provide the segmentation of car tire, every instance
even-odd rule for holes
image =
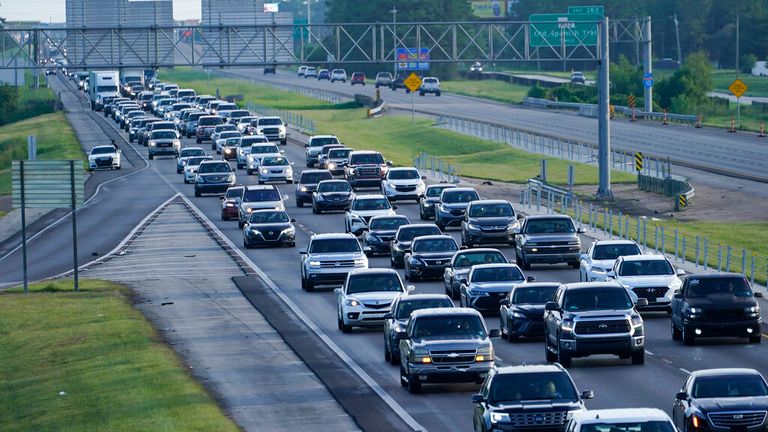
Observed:
[[[402,365],[400,365],[400,383],[403,388],[407,387],[407,377],[405,373],[404,369]]]
[[[557,353],[557,362],[564,367],[570,367],[572,362],[572,359],[570,355],[562,352],[559,347],[558,347],[556,351]]]
[[[308,292],[313,292],[315,287],[314,288],[314,283],[305,279],[302,279],[302,289]]]
[[[545,358],[547,362],[552,363],[557,361],[557,355],[554,353],[549,349],[548,337],[549,336],[545,335]]]
[[[302,200],[296,199],[295,204],[296,202],[296,207],[301,208],[303,208],[304,204]]]
[[[437,227],[441,230],[439,231],[445,232],[446,230],[446,226],[440,223],[436,222]]]
[[[750,336],[748,342],[751,344],[759,344],[761,343],[762,337],[761,335],[756,335],[758,336]]]
[[[637,352],[633,352],[631,355],[631,361],[633,365],[641,365],[645,363],[645,352],[646,351],[642,350]]]
[[[241,230],[243,228],[244,224],[244,223],[238,216],[238,226]]]
[[[247,174],[248,175],[252,175],[253,173],[254,172],[250,169],[248,169],[246,170]]]
[[[579,269],[580,267],[580,262],[578,261],[571,261],[570,264],[571,268],[575,269]]]
[[[409,393],[413,394],[417,394],[421,393],[422,387],[421,383],[417,380],[417,376],[414,374],[405,374],[406,382],[406,387]]]
[[[529,261],[526,259],[524,255],[521,255],[523,256],[517,258],[519,261],[519,266],[520,266],[525,270],[529,270],[531,269],[531,265]]]
[[[400,361],[399,356],[397,356],[392,352],[390,352],[390,356],[389,363],[392,365],[398,365]]]
[[[202,139],[196,138],[196,143],[199,144],[203,141],[200,140]]]
[[[153,160],[154,158],[155,157],[151,154],[148,154],[148,158],[149,160]]]
[[[352,326],[344,324],[343,320],[339,316],[338,320],[338,324],[339,330],[343,333],[350,333],[352,329]]]
[[[184,184],[189,184],[189,182],[185,177],[184,180]]]
[[[682,329],[681,329],[683,344],[687,346],[691,346],[695,345],[696,341],[695,340],[695,335],[693,331],[686,329],[684,325]]]
[[[392,361],[392,354],[387,343],[385,343],[384,346],[384,357],[385,361],[391,363]]]
[[[419,277],[412,273],[411,269],[409,267],[408,274],[408,280],[411,282],[415,282],[419,281]]]
[[[239,163],[236,164],[236,169],[243,169],[243,165]]]
[[[395,258],[393,267],[396,269],[400,269],[404,268],[404,262],[400,260],[396,259]]]
[[[195,193],[195,197],[201,197],[201,193],[199,191],[195,190],[194,195]]]
[[[674,341],[678,341],[682,339],[682,332],[678,329],[676,327],[672,321],[671,328],[671,332],[672,338]]]
[[[248,243],[244,238],[243,243],[243,245],[245,249],[251,249],[252,247],[250,243]]]

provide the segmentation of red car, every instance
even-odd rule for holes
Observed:
[[[365,86],[365,74],[362,72],[354,72],[351,77],[350,81],[352,86],[356,84],[360,84],[364,86]]]
[[[239,219],[238,207],[242,199],[244,188],[243,186],[235,186],[227,189],[225,195],[220,197],[221,205],[221,220],[234,220]]]

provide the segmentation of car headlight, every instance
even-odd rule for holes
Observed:
[[[348,306],[355,307],[360,306],[361,303],[358,300],[350,298],[345,301],[345,304]]]
[[[349,168],[349,175],[355,175],[355,168]]]
[[[476,224],[472,223],[469,223],[468,226],[469,229],[472,230],[480,230],[480,226]]]
[[[336,168],[336,164],[332,162],[328,162],[330,163],[327,163],[327,166],[329,170],[337,169]]]
[[[227,179],[227,181],[231,183],[235,181],[235,176],[234,174],[230,174]]]
[[[250,163],[254,162],[255,158],[253,156],[249,155],[247,157],[247,161]]]
[[[475,361],[478,362],[488,362],[493,361],[494,358],[493,349],[490,345],[486,347],[482,347],[477,350]]]
[[[249,228],[249,232],[254,235],[261,235],[260,231],[258,229],[254,228]]]
[[[366,267],[368,263],[366,258],[358,258],[354,260],[354,265],[357,267]]]
[[[641,316],[639,315],[634,315],[636,316],[632,316],[631,321],[632,319],[632,327],[639,327],[643,325],[643,321]]]
[[[690,315],[697,315],[701,313],[703,309],[699,308],[692,307],[687,310],[689,316]]]
[[[746,312],[748,317],[751,318],[758,318],[760,315],[760,307],[756,305],[756,306],[749,307],[745,308],[745,312]]]
[[[572,332],[573,330],[574,324],[573,320],[567,319],[568,320],[563,320],[562,323],[561,328],[563,332]]]
[[[290,227],[281,231],[281,235],[294,235],[295,233],[295,229],[294,227]]]
[[[509,413],[493,412],[491,414],[491,422],[493,423],[510,422],[511,420]]]
[[[195,178],[195,182],[198,183],[205,183],[204,177],[200,176],[198,176]]]
[[[269,172],[269,170],[265,168],[261,170],[261,173],[264,174],[268,174]]]
[[[394,325],[393,324],[392,329],[393,331],[399,333],[405,332],[406,327],[401,324],[398,323]]]
[[[477,288],[470,288],[469,290],[469,294],[472,296],[487,296],[488,294],[487,292]]]
[[[231,153],[232,149],[227,147],[227,148],[224,149],[224,152],[228,154]]]
[[[298,189],[302,192],[307,192],[308,190],[306,186],[302,186]]]
[[[324,201],[325,198],[324,197],[322,194],[314,194],[314,197],[316,201]]]
[[[515,311],[514,311],[510,314],[513,318],[517,318],[520,319],[525,318],[525,315],[519,312]]]
[[[149,141],[149,144],[147,144],[151,147],[155,147],[156,146],[156,142],[154,141]]]
[[[606,269],[599,267],[592,267],[592,272],[597,273],[603,274],[607,273],[607,269]]]
[[[285,171],[286,175],[292,175],[293,173],[293,172],[292,168],[288,167]]]
[[[381,239],[375,235],[369,233],[366,238],[366,242],[369,243],[381,243]]]
[[[410,262],[411,266],[415,266],[417,267],[422,266],[426,266],[425,262],[420,259],[415,257],[411,257],[410,260]]]
[[[309,264],[310,267],[313,268],[320,268],[321,264],[321,262],[319,261],[310,261]]]
[[[417,363],[428,364],[432,362],[430,355],[428,350],[424,349],[415,349],[411,352],[410,359],[410,363]]]

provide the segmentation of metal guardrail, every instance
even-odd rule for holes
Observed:
[[[314,122],[311,118],[292,112],[280,109],[273,108],[250,102],[246,104],[246,109],[252,112],[265,116],[275,116],[280,117],[287,123],[288,127],[309,135],[314,134],[316,130]]]
[[[385,110],[386,106],[384,101],[380,99],[379,102],[376,107],[372,108],[367,111],[367,114],[368,118],[376,118],[381,116]]]
[[[657,112],[647,112],[635,109],[625,106],[614,106],[614,112],[619,113],[627,117],[632,117],[634,112],[634,116],[638,119],[645,119],[662,121],[666,120],[672,122],[691,124],[695,124],[698,119],[698,115],[691,115]],[[527,97],[523,97],[523,105],[543,108],[568,109],[578,110],[580,115],[594,118],[598,116],[598,108],[596,104],[564,102],[553,101],[546,99]]]
[[[461,171],[460,167],[424,152],[422,152],[414,156],[413,161],[413,166],[420,170],[422,174],[426,173],[430,173],[432,177],[436,177],[441,181],[457,184],[460,182]]]

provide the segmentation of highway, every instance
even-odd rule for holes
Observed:
[[[426,386],[422,395],[411,395],[399,386],[399,370],[384,361],[382,333],[378,330],[357,330],[350,334],[342,334],[336,327],[335,297],[330,289],[309,293],[300,290],[299,252],[312,233],[343,231],[343,213],[313,215],[310,208],[296,208],[293,202],[293,185],[279,184],[280,193],[290,196],[285,205],[289,214],[297,219],[297,247],[242,250],[318,326],[427,430],[467,431],[472,427],[470,396],[478,389],[473,385],[448,385]],[[705,341],[693,347],[685,347],[671,340],[669,318],[664,314],[646,314],[647,354],[645,366],[633,366],[627,361],[608,356],[599,356],[575,360],[570,371],[580,390],[593,389],[597,398],[587,403],[590,408],[635,407],[657,407],[669,412],[675,395],[689,371],[715,367],[751,367],[768,375],[767,345],[750,345],[742,341]],[[219,200],[213,196],[194,198],[193,185],[185,185],[181,175],[176,174],[174,158],[161,158],[150,162],[150,168],[104,186],[98,197],[78,213],[81,255],[82,260],[93,259],[92,251],[108,252],[149,212],[177,191],[181,192],[236,245],[242,245],[242,234],[235,221],[221,221]],[[50,276],[68,270],[71,265],[71,227],[65,222],[45,232],[30,244],[31,279]],[[497,362],[502,365],[543,363],[544,349],[541,339],[517,343],[495,340]],[[539,266],[528,272],[540,281],[574,282],[578,280],[578,272],[565,266]],[[0,286],[20,279],[20,260],[18,251],[0,259]],[[297,172],[304,168],[304,150],[294,140],[285,149]],[[147,150],[124,141],[118,143],[135,165],[139,166]],[[443,293],[442,282],[416,282],[417,292]],[[401,202],[397,211],[418,222],[418,208],[414,203]],[[421,98],[436,108],[458,104],[457,99],[445,96],[441,99]],[[256,177],[239,170],[237,174],[239,183],[256,184]],[[388,257],[371,258],[370,267],[389,267]],[[498,328],[498,317],[488,316],[488,328]],[[111,123],[96,115],[103,126],[112,128]],[[513,260],[513,249],[504,248],[505,254]],[[184,146],[195,146],[194,140],[184,139]],[[114,129],[108,135],[126,136]],[[363,149],[365,143],[349,143]],[[588,245],[591,239],[584,237],[583,244]],[[449,232],[458,239],[458,231]]]

